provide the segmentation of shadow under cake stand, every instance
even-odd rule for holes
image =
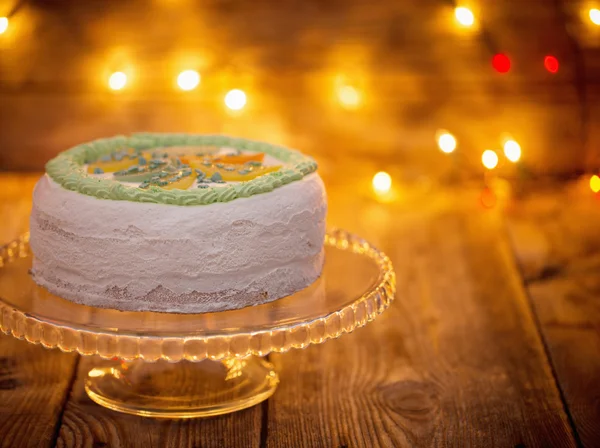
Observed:
[[[326,260],[321,278],[304,290],[271,303],[230,311],[196,314],[141,312],[125,312],[79,305],[56,296],[34,283],[29,274],[32,258],[27,235],[0,248],[0,330],[19,339],[68,352],[75,351],[83,355],[98,355],[85,380],[85,388],[90,398],[98,404],[117,411],[143,416],[173,418],[204,417],[228,413],[255,405],[273,395],[279,380],[272,364],[264,357],[271,352],[284,352],[292,348],[302,348],[348,333],[372,320],[386,309],[394,298],[395,276],[389,258],[361,238],[340,230],[327,233],[325,244]]]

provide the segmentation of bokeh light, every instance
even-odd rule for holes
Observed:
[[[341,104],[347,108],[352,109],[358,107],[361,99],[360,94],[357,89],[349,85],[340,86],[337,90],[337,95],[339,100]]]
[[[246,105],[247,99],[245,92],[239,89],[234,89],[229,91],[226,95],[224,100],[227,107],[232,110],[237,111],[242,109]]]
[[[594,8],[589,10],[589,16],[590,20],[593,24],[598,25],[600,26],[600,10],[596,8]]]
[[[0,17],[0,34],[3,34],[8,29],[9,21],[7,17]]]
[[[474,23],[474,15],[472,11],[468,8],[464,7],[456,7],[455,10],[455,17],[458,23],[466,27],[471,27]]]
[[[497,201],[497,197],[495,193],[491,188],[487,187],[485,187],[482,191],[480,197],[480,202],[484,208],[492,208],[496,205]]]
[[[492,150],[485,150],[482,155],[481,159],[484,166],[486,168],[490,170],[495,168],[497,166],[498,162],[498,155]]]
[[[544,58],[544,65],[547,71],[553,74],[557,73],[559,69],[559,62],[557,58],[553,56],[549,55]]]
[[[492,65],[495,70],[500,73],[506,73],[510,70],[511,66],[511,62],[509,58],[504,54],[496,54],[492,59]]]
[[[201,79],[200,75],[197,71],[193,70],[185,70],[180,73],[177,78],[177,83],[180,88],[185,91],[190,91],[196,88],[199,84]]]
[[[506,140],[503,147],[504,153],[507,159],[512,162],[516,162],[520,159],[521,155],[521,148],[519,144],[514,140],[510,139]]]
[[[108,82],[109,88],[113,90],[121,90],[126,86],[127,82],[127,76],[125,73],[121,72],[115,72],[110,75]]]
[[[385,194],[389,192],[391,188],[392,182],[392,177],[386,172],[382,171],[375,174],[372,180],[372,185],[375,192],[379,194]]]
[[[590,188],[594,193],[596,193],[600,192],[600,177],[597,175],[592,175],[589,182]]]
[[[441,151],[448,154],[454,152],[457,146],[457,141],[453,135],[446,131],[438,131],[437,140],[438,146]]]

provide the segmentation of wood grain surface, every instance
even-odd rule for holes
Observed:
[[[0,446],[123,447],[184,446],[355,447],[464,446],[535,447],[597,446],[598,432],[599,320],[596,306],[598,262],[593,225],[548,227],[548,215],[568,224],[569,206],[575,216],[591,216],[574,191],[526,197],[508,209],[501,207],[486,211],[476,206],[478,197],[470,191],[441,192],[426,199],[405,195],[393,204],[380,204],[363,195],[349,199],[348,186],[334,175],[329,183],[331,202],[329,222],[365,236],[391,256],[398,274],[398,297],[390,309],[373,324],[323,345],[272,356],[283,380],[274,396],[262,405],[231,415],[204,420],[152,420],[115,413],[92,403],[83,390],[83,378],[94,360],[48,350],[0,334]],[[0,174],[0,239],[7,242],[26,229],[33,185],[37,176]],[[565,211],[550,215],[552,196],[562,204]],[[532,272],[522,280],[515,265],[515,257],[523,272]],[[531,249],[521,244],[531,241],[538,245]],[[569,240],[579,249],[567,250]],[[547,274],[547,265],[560,266]],[[525,269],[525,259],[535,268]],[[503,226],[507,217],[509,233]]]
[[[397,300],[378,322],[339,340],[311,349],[274,356],[283,380],[278,393],[269,400],[267,446],[319,447],[490,446],[564,447],[576,445],[516,270],[495,218],[472,212],[446,212],[407,226],[394,221],[383,237],[382,249],[392,257],[398,276]]]
[[[547,345],[551,361],[566,401],[578,435],[583,445],[589,447],[599,446],[600,442],[600,271],[600,256],[592,259],[575,263],[565,272],[555,278],[543,280],[530,285],[529,290],[540,322],[542,334]]]
[[[71,388],[77,356],[32,345],[24,341],[20,341],[0,333],[0,448],[18,448],[22,447],[41,448],[54,446],[66,399]]]
[[[260,405],[232,414],[205,419],[176,420],[164,419],[151,419],[118,413],[99,406],[90,400],[84,389],[84,379],[97,359],[83,357],[77,372],[77,377],[66,405],[57,443],[58,447],[71,447],[100,446],[120,448],[139,447],[203,447],[212,448],[227,447],[256,448],[260,447],[262,417],[262,406]],[[161,387],[168,388],[170,384],[160,384]],[[193,377],[186,380],[193,381]]]
[[[594,447],[600,445],[600,319],[600,232],[598,225],[600,214],[597,198],[581,193],[586,186],[576,184],[560,190],[537,192],[539,193],[522,199],[508,215],[508,220],[514,251],[527,282],[527,287],[539,324],[540,329],[570,415],[575,425],[576,434],[583,446]]]

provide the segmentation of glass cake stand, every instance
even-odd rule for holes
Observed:
[[[0,248],[0,328],[3,332],[45,347],[77,352],[83,355],[97,355],[85,379],[85,389],[92,400],[112,410],[144,416],[174,418],[204,417],[228,413],[255,405],[273,394],[279,381],[272,364],[264,357],[271,352],[284,352],[292,348],[302,348],[348,333],[372,320],[387,308],[394,298],[395,276],[389,258],[362,239],[344,231],[334,229],[326,237],[326,261],[321,278],[304,290],[271,303],[229,311],[199,314],[186,314],[143,312],[127,312],[83,306],[53,295],[33,282],[29,274],[32,258],[27,235]]]

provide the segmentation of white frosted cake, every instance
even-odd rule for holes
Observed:
[[[36,282],[58,296],[86,305],[124,310],[147,310],[184,313],[219,311],[270,302],[307,287],[319,277],[323,266],[326,205],[325,191],[313,160],[296,151],[265,143],[220,136],[143,133],[94,141],[65,151],[47,164],[46,173],[35,186],[30,224],[30,243],[34,256],[32,275]]]

